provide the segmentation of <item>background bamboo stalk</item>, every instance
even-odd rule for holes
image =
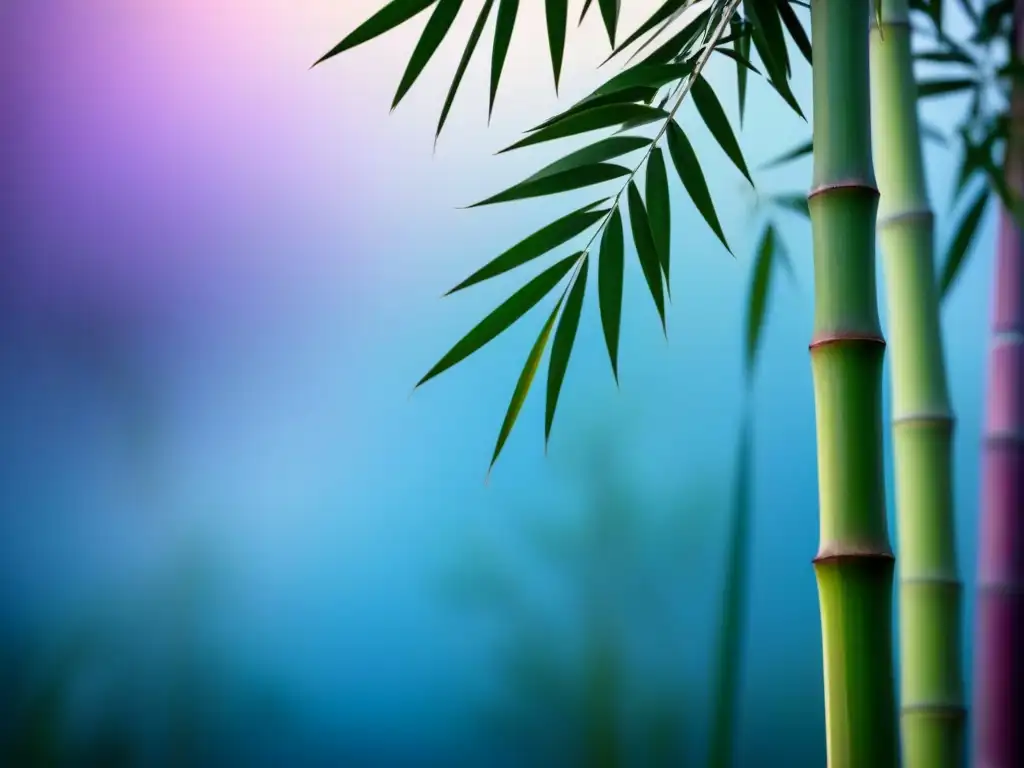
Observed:
[[[980,537],[975,697],[976,723],[974,763],[980,768],[1007,768],[1024,764],[1024,736],[1021,724],[1024,720],[1024,555],[1024,242],[1021,231],[1012,214],[1001,208],[997,248],[982,477],[981,533]],[[1008,185],[1018,200],[1024,197],[1024,88],[1016,78],[1011,89],[1010,128],[1005,166]],[[1017,59],[1024,55],[1024,0],[1016,0],[1014,7],[1014,48]]]
[[[893,433],[899,563],[902,754],[905,767],[937,768],[963,765],[965,755],[964,726],[966,716],[961,665],[961,584],[958,571],[952,498],[952,438],[954,419],[950,406],[940,324],[934,261],[934,219],[928,198],[924,174],[907,0],[882,0],[881,24],[871,32],[871,79],[873,134],[880,198],[878,226],[885,275],[893,400]]]
[[[812,221],[815,282],[814,334],[810,349],[815,396],[819,478],[820,542],[814,565],[819,589],[823,650],[828,765],[832,768],[887,768],[898,763],[891,634],[893,559],[887,529],[882,447],[881,378],[884,347],[877,310],[874,254],[878,197],[872,165],[868,52],[870,0],[812,0],[814,170],[809,206]]]

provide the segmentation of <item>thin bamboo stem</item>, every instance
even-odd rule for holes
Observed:
[[[820,542],[814,566],[818,583],[822,631],[828,764],[832,768],[896,768],[898,757],[892,654],[892,587],[894,560],[888,537],[883,466],[881,402],[881,376],[885,344],[878,319],[875,273],[875,220],[879,203],[872,162],[868,57],[870,0],[812,0],[813,84],[814,179],[809,199],[814,245],[815,293],[814,335],[810,347],[815,396],[819,478]]]
[[[880,196],[878,227],[886,282],[892,372],[894,457],[899,561],[902,763],[909,768],[952,768],[963,765],[965,754],[964,728],[966,716],[961,665],[961,584],[958,572],[952,498],[952,439],[954,420],[949,400],[934,267],[934,222],[925,184],[911,48],[908,0],[882,0],[881,24],[870,33],[873,136]]]
[[[982,477],[981,531],[980,535],[975,697],[976,721],[974,761],[978,768],[1008,768],[1024,764],[1024,631],[1024,236],[1011,214],[1001,209],[997,250]],[[1012,87],[1006,167],[1007,184],[1018,198],[1024,197],[1024,88],[1016,78]],[[1016,0],[1014,7],[1014,51],[1018,58],[1024,56],[1024,0]]]

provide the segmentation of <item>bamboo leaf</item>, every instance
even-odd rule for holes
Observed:
[[[568,0],[545,0],[545,5],[548,41],[553,71],[555,89],[557,94],[564,53],[567,26]]]
[[[562,280],[579,258],[580,254],[573,254],[556,263],[531,280],[487,316],[458,342],[439,361],[417,384],[416,388],[460,362],[495,338],[517,321],[538,303]]]
[[[632,34],[615,49],[613,55],[619,53],[645,34],[661,24],[689,4],[693,0],[666,0],[663,4]]]
[[[581,25],[584,19],[592,4],[593,0],[585,0],[581,13],[579,18],[578,25]]]
[[[787,0],[780,0],[776,5],[779,14],[791,37],[808,64],[812,64],[812,52],[811,43],[803,26]]]
[[[813,144],[811,140],[808,141],[782,154],[760,166],[759,170],[765,170],[780,166],[805,156],[811,155],[813,148]]]
[[[635,182],[630,181],[628,187],[628,197],[631,231],[640,264],[663,326],[663,331],[667,332],[661,266],[653,239],[647,213]]]
[[[488,471],[490,472],[498,458],[514,426],[535,377],[556,317],[562,302],[560,298],[542,329],[530,352],[516,385],[499,433]]]
[[[494,5],[495,0],[486,0],[477,19],[468,39],[466,47],[458,65],[441,112],[435,134],[435,145],[447,120],[451,108],[469,63],[482,35],[483,29]]]
[[[919,82],[918,87],[918,99],[927,98],[954,93],[973,88],[977,85],[976,80],[969,78],[955,78],[951,79],[933,80]]]
[[[772,263],[775,252],[775,232],[773,226],[767,225],[764,231],[759,245],[754,267],[748,304],[745,353],[746,375],[749,383],[752,379],[764,321],[772,271]]]
[[[623,286],[624,260],[624,236],[621,216],[618,207],[614,208],[603,233],[599,251],[598,284],[599,305],[602,325],[614,377],[618,381],[617,368]]]
[[[744,160],[737,140],[722,106],[712,88],[702,76],[697,75],[691,86],[690,94],[697,109],[705,123],[723,150],[750,183],[753,187],[753,182]]]
[[[620,125],[634,121],[652,122],[667,118],[667,113],[663,110],[641,104],[615,104],[586,110],[531,133],[516,143],[500,151],[499,154],[535,144]]]
[[[764,9],[757,10],[754,4],[756,0],[744,0],[744,14],[753,21],[750,27],[752,41],[769,75],[769,82],[772,86],[801,119],[807,120],[788,85],[788,78],[789,68],[784,39],[781,39],[781,28],[779,32],[782,47],[781,52],[772,49],[778,42],[769,42],[760,19]],[[773,8],[769,8],[773,16],[775,12]]]
[[[590,96],[586,98],[564,111],[528,130],[527,133],[532,133],[564,121],[570,117],[576,116],[584,112],[601,107],[622,104],[629,104],[641,102],[649,103],[657,94],[657,88],[636,87],[619,91],[596,97]]]
[[[748,77],[747,69],[740,60],[748,61],[750,57],[750,34],[740,34],[744,27],[741,23],[733,19],[731,23],[735,35],[734,48],[737,59],[737,87],[740,124],[742,128],[744,118]]]
[[[677,63],[653,64],[645,62],[626,69],[603,84],[583,101],[634,88],[655,89],[688,76],[693,70],[693,62],[686,61]]]
[[[938,50],[936,51],[923,51],[914,53],[913,58],[918,61],[936,63],[961,64],[973,68],[978,64],[968,55],[965,52],[956,50]]]
[[[785,82],[791,74],[791,67],[786,43],[777,5],[775,0],[753,0],[753,4],[756,8],[756,24],[761,29],[765,43],[773,58],[778,64],[780,68],[780,81]]]
[[[371,40],[395,28],[408,21],[438,1],[439,0],[393,0],[358,27],[315,62],[314,67],[327,60],[341,53]]]
[[[706,27],[710,20],[710,9],[699,14],[685,26],[644,59],[642,65],[668,63],[681,57],[683,52],[688,49],[701,29]],[[659,36],[657,32],[635,52],[631,59],[637,56],[651,44]],[[670,17],[664,23],[666,27],[675,17]],[[607,59],[605,63],[616,55],[618,50]]]
[[[558,219],[535,232],[507,250],[448,292],[446,296],[502,274],[525,264],[547,253],[568,241],[599,221],[607,215],[609,209],[593,210],[601,201],[580,208]]]
[[[463,3],[463,0],[439,0],[424,29],[402,77],[391,106],[393,111],[418,78],[450,29]]]
[[[614,50],[615,40],[620,9],[620,0],[598,0],[598,2],[605,28],[608,35],[609,41]]]
[[[798,194],[782,194],[773,196],[768,199],[769,203],[781,208],[786,209],[801,215],[810,220],[809,206],[806,196]]]
[[[506,58],[519,7],[519,0],[499,0],[492,51],[489,99],[488,117],[492,116],[500,79]]]
[[[528,179],[496,195],[469,206],[470,208],[559,193],[583,188],[630,175],[631,171],[620,165],[608,163],[598,163],[591,165],[578,167],[544,176],[537,179]]]
[[[685,134],[675,121],[671,121],[667,131],[667,141],[670,154],[677,172],[689,196],[709,226],[730,253],[732,253],[721,227],[706,181],[697,156]]]
[[[739,56],[735,51],[725,48],[715,48],[713,51],[734,60],[738,64],[738,69],[749,70],[759,75],[761,74],[760,70],[749,61],[749,60]]]
[[[964,259],[972,242],[991,196],[990,189],[986,186],[981,189],[959,223],[956,233],[951,243],[944,262],[939,284],[940,301],[947,297],[959,274]]]
[[[580,266],[580,270],[569,292],[553,341],[548,374],[545,425],[545,445],[549,441],[551,430],[559,396],[578,329],[588,274],[589,258],[585,256]]]
[[[652,142],[650,138],[639,136],[612,136],[582,148],[548,165],[527,179],[529,181],[537,179],[574,168],[593,164],[612,159],[646,147]]]
[[[668,181],[662,149],[655,147],[651,152],[647,162],[645,185],[646,203],[652,238],[657,251],[665,279],[667,289],[670,296],[670,272],[671,218]]]

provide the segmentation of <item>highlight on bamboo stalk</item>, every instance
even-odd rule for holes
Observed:
[[[804,116],[789,86],[790,67],[787,39],[810,61],[810,41],[788,0],[743,0],[707,0],[666,0],[644,23],[611,50],[610,61],[640,43],[625,68],[576,104],[530,130],[502,153],[607,129],[614,133],[564,156],[511,187],[469,207],[476,207],[601,187],[593,203],[563,215],[499,255],[450,291],[454,292],[531,263],[589,232],[585,245],[547,267],[507,299],[450,349],[417,383],[417,387],[459,363],[494,339],[561,286],[517,381],[490,461],[493,468],[517,419],[550,342],[544,444],[549,441],[556,408],[576,336],[589,275],[596,274],[598,304],[613,377],[619,379],[619,337],[627,239],[631,240],[663,332],[667,334],[667,300],[671,293],[671,200],[667,165],[671,163],[691,201],[726,250],[732,253],[707,184],[707,177],[677,113],[684,99],[690,95],[700,118],[726,156],[752,186],[751,175],[726,112],[703,72],[712,54],[728,57],[736,63],[742,115],[749,74],[763,78],[800,117]],[[461,0],[394,0],[321,57],[318,64],[383,34],[433,6],[433,12],[415,48],[393,103],[397,107],[447,34],[462,4]],[[489,110],[493,108],[518,9],[518,0],[499,0],[492,51]],[[546,13],[549,51],[556,85],[563,57],[567,0],[546,0]],[[439,136],[494,2],[485,2],[465,49],[441,113],[435,136]],[[610,41],[617,38],[618,5],[614,2],[598,2]],[[759,55],[761,67],[751,62],[751,48]],[[638,155],[638,161],[622,162],[627,155]]]

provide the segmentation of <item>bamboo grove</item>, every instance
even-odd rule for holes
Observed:
[[[1020,720],[1024,536],[1021,532],[1024,467],[1024,282],[1020,228],[1024,220],[1024,153],[1016,148],[1024,90],[1016,87],[1021,69],[1014,53],[989,82],[983,76],[996,43],[1022,27],[1024,0],[956,1],[976,32],[967,45],[949,39],[940,0],[663,0],[651,16],[627,36],[619,28],[620,0],[584,0],[581,15],[599,14],[619,71],[586,97],[532,129],[503,153],[601,131],[610,132],[472,207],[594,190],[592,202],[563,214],[498,255],[448,292],[454,293],[524,267],[537,272],[449,349],[416,385],[422,385],[474,354],[542,303],[546,313],[513,390],[489,463],[498,460],[547,354],[544,439],[549,440],[589,288],[597,305],[612,375],[618,382],[626,259],[634,255],[662,331],[666,333],[674,251],[670,176],[677,176],[688,198],[726,251],[731,252],[703,167],[678,113],[688,99],[726,158],[752,187],[754,182],[727,112],[704,71],[712,57],[728,57],[735,66],[741,126],[749,85],[760,82],[806,120],[790,85],[796,54],[812,69],[812,140],[780,157],[779,163],[811,155],[814,175],[807,196],[778,195],[771,202],[804,214],[811,222],[814,271],[814,319],[810,353],[816,423],[820,541],[814,567],[819,592],[828,764],[834,768],[958,766],[965,761],[967,723],[961,655],[962,590],[955,541],[952,477],[953,415],[940,328],[940,302],[953,286],[993,192],[1002,208],[988,405],[976,674],[975,760],[979,766],[1021,765]],[[918,99],[962,92],[977,93],[959,134],[963,157],[955,192],[978,189],[955,229],[936,279],[934,218],[926,189],[921,138],[935,135],[917,120]],[[431,11],[394,95],[393,108],[411,89],[462,11],[463,0],[393,0],[315,62],[321,63]],[[886,347],[876,303],[876,235],[880,242],[889,322],[899,581],[900,691],[892,664],[894,555],[888,531],[883,457],[882,368]],[[520,6],[519,0],[483,0],[440,111],[434,139],[441,135],[471,60],[492,17],[488,111],[493,112]],[[772,272],[787,262],[773,225],[760,237],[750,293],[746,357],[750,381]],[[725,618],[713,765],[728,765],[725,725],[735,696],[727,669],[734,651],[728,629],[741,621],[730,614]],[[570,25],[569,0],[545,0],[546,44],[557,89]],[[953,76],[916,82],[914,63],[970,70]],[[741,475],[749,474],[749,413],[742,424]],[[987,108],[986,89],[1007,92],[1013,86],[1009,107]],[[923,26],[932,47],[914,54],[911,43]],[[539,267],[544,258],[577,239],[585,244]]]

